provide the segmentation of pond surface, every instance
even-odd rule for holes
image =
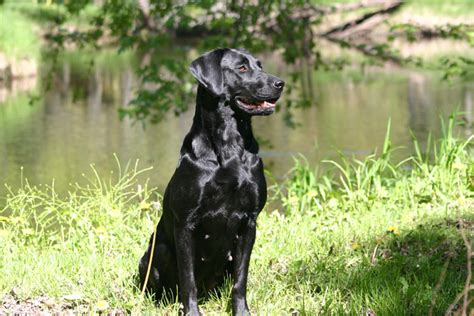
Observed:
[[[55,188],[61,193],[65,193],[71,183],[84,181],[83,174],[92,175],[90,164],[94,164],[100,174],[107,175],[116,168],[115,153],[122,164],[139,159],[142,167],[153,166],[153,170],[146,174],[152,186],[157,186],[162,193],[175,168],[181,143],[190,126],[194,111],[194,104],[184,116],[176,117],[170,114],[161,124],[144,126],[127,120],[119,121],[117,109],[131,100],[136,79],[131,68],[126,62],[117,67],[96,65],[90,68],[66,61],[53,73],[51,90],[43,95],[39,102],[29,105],[28,89],[6,90],[0,101],[0,197],[6,193],[3,182],[15,187],[19,185],[23,174],[32,184],[51,184],[54,178]],[[302,153],[313,166],[323,159],[337,158],[339,151],[347,155],[366,156],[383,143],[388,121],[391,117],[392,144],[406,147],[399,155],[405,155],[412,151],[410,130],[423,142],[431,131],[435,137],[440,135],[440,116],[446,117],[456,108],[465,112],[465,119],[470,122],[473,118],[474,84],[461,82],[452,84],[441,81],[438,75],[390,68],[376,70],[357,75],[314,73],[311,93],[313,102],[310,107],[291,110],[298,127],[292,128],[285,123],[285,110],[268,117],[253,118],[254,131],[261,143],[261,155],[267,168],[280,180],[293,165],[292,157]],[[284,67],[274,67],[269,71],[284,77]],[[473,132],[465,128],[459,132],[469,135]]]

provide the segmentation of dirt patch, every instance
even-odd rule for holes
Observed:
[[[35,297],[37,298],[19,299],[15,298],[13,295],[9,294],[0,299],[0,315],[76,315],[80,314],[82,315],[94,313],[95,314],[115,316],[120,316],[128,314],[124,310],[114,309],[101,311],[94,308],[89,304],[83,301],[70,301],[53,298],[45,296]]]

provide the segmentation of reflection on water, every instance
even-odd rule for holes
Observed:
[[[120,121],[117,112],[118,107],[127,104],[133,96],[135,79],[132,69],[124,67],[119,71],[98,65],[88,72],[78,71],[66,61],[53,76],[53,87],[37,105],[30,106],[26,95],[18,94],[0,103],[0,181],[16,186],[20,181],[20,168],[24,166],[24,174],[32,184],[51,183],[54,177],[56,188],[63,193],[71,182],[81,181],[83,173],[88,173],[92,162],[103,175],[116,168],[114,152],[123,163],[140,159],[142,167],[154,166],[154,171],[148,174],[152,185],[157,185],[162,191],[174,170],[182,140],[190,126],[194,108],[177,118],[170,114],[164,122],[144,128],[127,120]],[[397,73],[392,69],[384,72],[370,73],[365,77],[353,79],[349,76],[342,76],[338,79],[326,79],[319,73],[312,78],[314,106],[293,110],[294,119],[300,126],[292,130],[284,123],[282,111],[269,117],[257,117],[253,119],[255,133],[261,141],[261,154],[267,167],[278,177],[282,176],[292,167],[292,156],[303,153],[313,165],[322,159],[338,157],[338,149],[343,153],[360,157],[371,153],[374,148],[382,145],[389,117],[392,122],[392,141],[395,146],[408,146],[404,153],[410,150],[411,130],[423,141],[431,131],[436,136],[440,135],[439,115],[446,117],[456,107],[465,112],[467,122],[472,124],[474,85],[465,83],[451,85],[439,81],[436,77],[413,72]],[[473,133],[468,129],[464,129],[464,133]],[[279,74],[277,69],[271,71]]]
[[[18,95],[18,94],[31,91],[36,85],[37,81],[37,77],[25,77],[20,80],[6,81],[0,81],[0,104],[7,102],[7,100]]]

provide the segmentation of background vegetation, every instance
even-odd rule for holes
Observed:
[[[446,39],[474,45],[474,27],[470,22],[474,8],[468,1],[360,1],[349,0],[334,3],[323,0],[302,1],[217,1],[199,0],[178,2],[173,1],[127,0],[101,1],[48,1],[33,5],[28,2],[6,1],[0,8],[5,18],[16,17],[15,24],[26,19],[40,28],[38,35],[49,43],[46,54],[55,56],[66,49],[102,49],[111,47],[121,52],[130,50],[138,54],[139,64],[136,71],[141,83],[130,105],[121,109],[121,115],[131,117],[136,120],[160,121],[166,112],[173,111],[176,115],[186,111],[193,98],[192,86],[194,82],[187,69],[190,61],[204,51],[217,47],[244,47],[253,52],[280,51],[286,64],[294,67],[286,77],[293,83],[287,86],[286,108],[309,106],[312,101],[309,91],[312,83],[311,73],[314,69],[336,71],[355,63],[362,66],[387,62],[397,65],[443,70],[445,78],[472,78],[474,61],[472,55],[465,52],[429,56],[401,49],[400,44],[437,39]],[[5,52],[15,55],[36,52],[37,40],[31,40],[31,31],[35,27],[17,27],[13,29],[26,34],[15,34],[9,31],[10,25],[1,25]],[[343,53],[335,53],[327,48],[329,43],[339,46]],[[302,94],[294,90],[295,83],[302,86]],[[17,46],[16,37],[21,39]]]

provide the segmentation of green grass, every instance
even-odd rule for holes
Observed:
[[[467,0],[407,0],[405,6],[404,4],[404,9],[409,10],[413,10],[413,14],[422,13],[428,13],[432,14],[435,13],[447,16],[458,17],[456,16],[470,14],[474,13],[474,2]],[[355,0],[339,0],[335,1],[329,0],[312,0],[311,2],[314,4],[318,4],[329,5],[351,3],[360,2]]]
[[[16,11],[0,6],[0,32],[0,52],[5,54],[7,57],[16,58],[21,58],[28,57],[37,58],[39,54],[40,44],[40,40],[35,32],[36,25],[30,21],[27,17]]]
[[[258,232],[251,263],[248,296],[251,309],[256,315],[364,314],[372,310],[378,315],[423,315],[428,313],[434,296],[434,315],[442,314],[462,290],[466,277],[466,251],[459,227],[462,221],[466,235],[472,227],[474,202],[474,161],[472,153],[472,139],[460,142],[452,135],[454,118],[445,126],[443,139],[424,151],[414,142],[418,154],[395,166],[391,161],[392,149],[388,132],[384,147],[380,152],[360,161],[345,158],[340,162],[327,162],[335,170],[322,174],[309,168],[303,159],[295,159],[295,166],[284,183],[271,188],[273,200],[281,205],[278,210],[266,209],[258,218]],[[160,197],[145,184],[140,186],[135,179],[142,171],[135,165],[112,174],[100,175],[94,170],[89,186],[74,186],[66,199],[54,193],[54,185],[47,187],[33,187],[26,182],[6,197],[4,209],[0,213],[0,302],[10,297],[23,302],[32,297],[47,296],[59,307],[85,311],[120,309],[139,314],[175,314],[179,308],[178,303],[162,304],[157,308],[148,296],[142,302],[136,284],[137,263],[160,214]],[[204,314],[220,314],[228,310],[230,284],[222,289],[221,297],[214,296],[200,304]]]
[[[407,2],[408,6],[407,6],[406,10],[411,10],[415,14],[433,14],[437,14],[445,16],[458,17],[462,15],[474,14],[474,4],[472,1],[464,0],[412,0]]]
[[[77,15],[69,13],[63,5],[59,5],[53,4],[49,5],[30,2],[7,1],[2,5],[0,5],[0,34],[0,52],[5,54],[8,58],[14,58],[18,59],[27,57],[35,59],[39,58],[42,46],[41,39],[42,32],[50,31],[55,27],[63,23],[77,27],[85,27],[89,25],[92,17],[96,15],[98,10],[96,6],[88,5]]]
[[[6,0],[2,7],[12,10],[14,10],[23,14],[27,17],[38,23],[43,25],[52,24],[71,23],[76,25],[83,26],[88,23],[90,23],[90,19],[96,15],[99,9],[98,6],[91,4],[87,4],[83,7],[84,2],[70,2],[65,5],[62,1],[56,1],[48,4],[43,2],[33,1],[28,1]]]

